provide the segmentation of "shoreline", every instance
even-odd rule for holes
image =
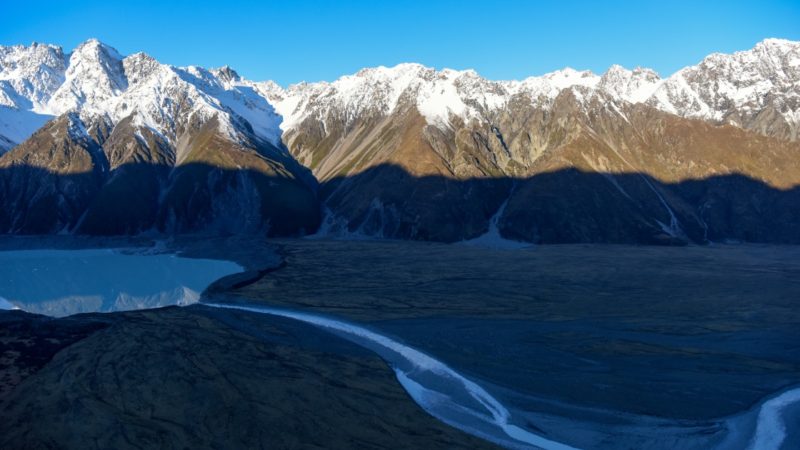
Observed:
[[[179,253],[181,257],[200,258],[217,258],[235,262],[243,267],[245,271],[224,277],[214,282],[204,291],[201,304],[215,298],[224,298],[228,305],[235,308],[245,306],[254,289],[265,302],[252,304],[257,307],[271,307],[284,308],[288,306],[282,300],[275,301],[268,292],[261,290],[264,284],[272,286],[275,282],[279,283],[272,288],[286,289],[285,280],[291,280],[297,270],[304,270],[305,257],[298,260],[298,248],[308,248],[319,244],[319,241],[266,241],[255,246],[237,244],[241,247],[231,252],[230,247],[220,250],[220,239],[213,243],[203,240],[186,239],[174,241],[158,246],[158,251]],[[301,314],[334,314],[356,323],[386,331],[383,327],[384,323],[396,322],[388,331],[396,335],[406,324],[421,320],[423,322],[433,320],[440,316],[444,321],[450,316],[428,315],[415,320],[415,316],[391,319],[401,310],[393,310],[386,319],[375,320],[386,312],[381,308],[374,310],[372,318],[366,318],[357,310],[346,308],[330,300],[337,297],[321,298],[326,301],[319,305],[306,302],[312,297],[296,297],[307,299],[290,307]],[[618,413],[613,410],[605,411],[623,421],[624,417],[635,418],[633,422],[655,423],[654,431],[659,430],[663,433],[665,428],[675,429],[676,423],[682,424],[679,429],[701,434],[710,432],[704,424],[724,422],[730,424],[739,423],[744,430],[754,427],[737,421],[737,417],[751,415],[754,408],[760,408],[772,398],[779,396],[790,388],[784,388],[760,398],[747,409],[733,415],[693,422],[684,420],[660,419],[656,416],[638,416],[625,412]],[[584,427],[563,417],[553,416],[546,412],[533,412],[519,411],[526,417],[540,421],[544,429],[573,428],[583,427],[582,431],[574,430],[578,434],[582,433],[587,437],[600,431],[590,422],[586,422]],[[722,255],[727,257],[731,254],[739,254],[753,251],[757,253],[770,248],[765,246],[741,247],[736,246],[729,251],[718,247],[707,252],[703,249],[702,254]],[[420,250],[426,258],[436,258],[439,253],[448,251],[451,247],[441,245],[423,243],[411,248]],[[77,240],[60,240],[72,246],[85,245],[88,241],[91,245],[114,246],[121,241],[117,239],[89,240],[82,239]],[[578,254],[582,252],[603,251],[604,247],[588,246],[566,246],[557,249]],[[388,248],[404,244],[391,242],[387,243],[358,243],[353,247],[375,246],[379,248]],[[633,252],[639,251],[644,254],[658,254],[658,250],[633,247]],[[486,255],[482,249],[467,249],[462,251],[472,255]],[[561,407],[573,411],[583,407],[565,402]],[[340,242],[321,241],[322,246],[341,246]],[[489,317],[502,319],[506,314],[490,312]],[[440,349],[432,354],[453,356],[450,352]],[[631,423],[627,426],[642,432],[641,425]],[[466,374],[475,373],[459,362],[455,367],[466,368]],[[142,245],[138,248],[145,250],[156,248],[151,242],[150,246]],[[430,315],[430,310],[423,308],[417,312]],[[405,387],[399,374],[396,381]],[[686,255],[685,250],[678,250],[678,255]],[[793,439],[797,439],[790,432],[787,439]],[[4,248],[4,243],[0,239],[0,249]],[[553,254],[553,248],[543,252]],[[675,254],[673,250],[667,250],[667,254]],[[457,313],[454,320],[462,320]],[[264,281],[266,276],[272,274],[268,281]],[[616,247],[612,250],[618,250],[627,247]],[[499,386],[500,391],[509,387]],[[420,335],[417,339],[425,339],[424,335]],[[336,270],[335,266],[325,270]],[[719,445],[729,442],[725,439]],[[555,324],[569,322],[560,322],[556,319]],[[494,384],[489,376],[489,384]],[[686,428],[688,422],[694,424]],[[409,343],[404,337],[401,341]],[[248,238],[239,238],[240,242]],[[237,259],[247,264],[238,263]],[[324,266],[325,260],[319,263]],[[391,367],[392,362],[387,361]],[[776,256],[776,261],[781,260]],[[227,252],[229,256],[223,256]],[[479,375],[478,379],[484,379]],[[719,436],[717,432],[713,436]]]

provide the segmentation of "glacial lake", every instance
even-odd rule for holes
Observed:
[[[154,308],[172,305],[187,305],[198,301],[203,290],[219,278],[243,271],[239,265],[228,261],[182,258],[172,254],[145,254],[123,249],[85,249],[81,250],[29,250],[0,252],[0,309],[20,309],[28,312],[58,317],[91,312],[111,312]]]

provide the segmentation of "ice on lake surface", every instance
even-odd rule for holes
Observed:
[[[172,254],[147,254],[111,249],[91,249],[87,250],[29,250],[0,252],[0,309],[21,309],[29,312],[59,317],[88,312],[110,312],[153,308],[174,305],[184,305],[197,302],[202,291],[214,281],[224,276],[242,271],[239,265],[228,261],[182,258]]]

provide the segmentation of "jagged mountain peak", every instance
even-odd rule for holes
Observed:
[[[800,42],[790,40],[782,38],[766,38],[761,41],[754,46],[757,48],[763,46],[769,46],[792,47],[800,47]]]
[[[123,59],[123,66],[126,77],[130,86],[136,85],[144,81],[156,72],[161,65],[160,63],[148,54],[141,52],[139,52],[128,56]]]
[[[777,38],[768,38],[761,41],[755,45],[752,51],[758,53],[787,54],[792,53],[796,55],[800,50],[800,42]],[[747,53],[747,50],[743,51]]]
[[[607,71],[600,77],[630,77],[643,78],[656,81],[661,79],[660,75],[652,69],[644,67],[637,66],[633,69],[628,69],[618,64],[614,64],[607,69]]]
[[[599,77],[590,70],[577,70],[570,67],[565,67],[565,68],[542,75],[541,78],[547,80],[555,86],[561,89],[577,85],[593,87],[599,81]]]
[[[523,94],[529,97],[531,101],[543,107],[549,106],[562,90],[570,89],[576,86],[582,86],[590,88],[594,88],[600,81],[600,77],[590,71],[579,71],[569,67],[544,74],[540,76],[535,76],[529,77],[521,81],[513,81],[505,82],[504,85],[510,95]]]
[[[103,43],[96,39],[89,39],[76,47],[69,55],[69,63],[66,74],[68,78],[89,77],[99,77],[98,81],[108,81],[113,89],[117,92],[124,90],[127,85],[124,75],[120,70],[123,57],[116,49]]]
[[[213,74],[219,79],[224,82],[237,81],[241,79],[240,75],[228,65],[225,65],[221,67],[216,69],[212,69],[211,72]]]
[[[49,97],[64,81],[64,75],[67,65],[67,59],[60,47],[52,45],[34,43],[30,46],[0,46],[0,106],[25,109],[38,110]]]
[[[351,75],[345,75],[332,82],[308,83],[299,84],[304,86],[323,85],[338,85],[343,86],[358,83],[382,84],[391,83],[401,83],[406,87],[416,82],[432,82],[439,80],[477,79],[486,80],[473,69],[460,70],[449,68],[437,69],[417,63],[400,63],[392,67],[380,66],[364,68]]]
[[[134,125],[144,127],[175,143],[183,129],[218,116],[220,132],[238,141],[247,133],[276,145],[280,142],[279,119],[264,96],[258,94],[254,83],[242,79],[229,67],[211,70],[196,66],[181,68],[160,63],[152,57],[141,52],[125,57],[112,47],[96,39],[88,39],[65,56],[59,47],[0,47],[0,98],[0,103],[16,111],[0,111],[2,142],[1,150],[20,142],[35,131],[47,118],[75,110],[89,122],[101,117],[115,123],[132,114]],[[52,55],[36,56],[47,49]],[[21,71],[19,62],[29,68]]]
[[[19,66],[26,66],[31,67],[37,64],[46,63],[64,59],[64,54],[62,48],[56,45],[33,42],[28,46],[22,45],[0,46],[0,71],[7,76],[15,69]]]
[[[727,123],[750,129],[754,129],[764,134],[793,140],[797,140],[800,123],[800,43],[776,39],[766,39],[751,49],[730,54],[715,53],[708,56],[696,65],[683,68],[665,80],[647,101],[649,105],[680,116],[697,118],[717,123]]]
[[[47,105],[48,112],[57,115],[71,110],[86,109],[92,112],[97,112],[102,102],[122,92],[127,88],[128,82],[124,72],[122,57],[114,48],[104,44],[95,39],[90,39],[79,45],[69,56],[68,66],[64,75],[65,81],[52,96]]]
[[[72,54],[80,54],[85,56],[104,57],[108,57],[119,60],[123,59],[118,51],[113,47],[107,44],[106,44],[95,38],[91,38],[79,44],[73,51]]]
[[[800,121],[798,80],[800,76],[800,43],[779,39],[766,39],[748,50],[731,54],[713,54],[663,80],[653,70],[638,67],[630,70],[615,64],[602,74],[567,68],[519,81],[494,81],[483,78],[473,70],[435,69],[415,62],[366,68],[331,82],[300,83],[284,88],[270,81],[255,83],[243,78],[228,66],[209,70],[196,66],[179,68],[163,64],[143,52],[124,57],[111,46],[90,38],[65,55],[59,46],[43,45],[0,47],[0,105],[20,111],[13,119],[5,119],[4,142],[16,142],[33,132],[43,119],[35,114],[57,115],[74,109],[84,114],[105,116],[117,121],[129,114],[149,114],[135,123],[145,123],[161,134],[174,136],[181,119],[174,114],[200,108],[199,117],[222,116],[221,127],[231,136],[247,131],[243,118],[260,137],[277,144],[281,135],[308,118],[324,122],[330,119],[350,123],[365,115],[389,115],[400,106],[414,105],[430,124],[446,130],[455,115],[465,122],[477,118],[486,118],[503,110],[514,97],[547,109],[562,90],[573,90],[583,99],[593,90],[605,92],[615,102],[644,103],[674,114],[757,129],[767,134],[778,128],[781,136],[795,139]],[[766,125],[758,116],[766,107],[776,111]],[[174,107],[183,101],[184,109]]]
[[[598,82],[598,86],[615,97],[623,99],[631,103],[637,103],[642,102],[649,98],[661,82],[659,75],[654,70],[639,67],[629,70],[619,65],[612,65],[602,76]]]
[[[800,123],[796,43],[768,40],[745,52],[713,55],[664,79],[650,69],[612,66],[602,74],[568,68],[518,81],[492,81],[471,70],[437,69],[414,63],[366,68],[330,82],[300,83],[284,88],[273,82],[251,82],[230,68],[174,67],[141,52],[126,57],[98,40],[88,40],[66,56],[58,47],[0,47],[0,103],[0,149],[24,142],[0,160],[9,171],[0,192],[15,205],[0,215],[0,230],[19,232],[83,231],[92,232],[192,231],[210,228],[234,232],[284,224],[280,233],[293,234],[314,229],[322,201],[352,229],[383,236],[452,240],[471,238],[483,232],[488,217],[503,204],[509,205],[495,220],[499,231],[530,241],[571,242],[598,239],[616,242],[671,242],[684,236],[701,243],[708,236],[764,239],[760,225],[728,228],[727,211],[748,210],[752,193],[757,207],[744,218],[757,224],[762,204],[789,211],[761,191],[738,187],[702,198],[669,181],[694,180],[723,171],[741,173],[782,188],[798,184],[796,150],[796,125]],[[32,113],[59,115],[50,125],[33,127]],[[781,230],[781,238],[799,239],[794,228],[764,221]],[[683,118],[734,124],[773,137]],[[533,184],[525,177],[566,172]],[[40,210],[51,222],[25,219]],[[13,162],[23,160],[45,170],[33,171]],[[741,204],[726,196],[746,191]],[[40,130],[27,139],[25,129]]]
[[[353,76],[363,78],[394,78],[409,74],[418,74],[424,72],[430,72],[435,70],[418,63],[400,63],[393,66],[387,66],[381,65],[373,67],[366,67],[359,70],[354,75],[346,75],[339,78],[339,80]]]
[[[465,117],[475,112],[464,103],[476,96],[482,97],[485,91],[490,95],[497,90],[498,83],[485,80],[473,70],[436,69],[415,63],[404,63],[391,67],[381,66],[363,69],[352,75],[346,75],[332,82],[304,83],[293,85],[286,90],[272,94],[278,112],[285,117],[281,127],[285,132],[309,117],[313,117],[324,122],[328,120],[343,120],[347,125],[360,116],[389,115],[401,104],[402,97],[411,100],[403,105],[414,104],[431,125],[447,126],[451,113]]]
[[[744,67],[757,67],[761,70],[768,70],[780,72],[800,70],[800,43],[781,39],[766,39],[756,44],[752,49],[735,52],[731,54],[721,53],[713,53],[707,56],[697,65],[688,67],[682,70],[702,68],[708,70],[719,70],[740,69]]]

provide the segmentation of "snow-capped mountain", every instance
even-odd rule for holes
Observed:
[[[645,102],[659,109],[685,117],[698,118],[718,123],[728,123],[778,137],[797,140],[800,121],[800,43],[776,39],[768,39],[759,43],[751,50],[729,54],[713,54],[705,58],[700,64],[682,69],[664,81]]]
[[[216,116],[219,120],[220,130],[237,141],[248,131],[275,145],[280,139],[279,118],[265,98],[256,91],[255,84],[241,79],[229,69],[210,71],[194,66],[179,68],[159,63],[144,53],[123,57],[115,49],[96,40],[90,40],[81,44],[71,53],[65,55],[58,47],[35,44],[31,46],[0,47],[0,95],[1,134],[13,145],[25,140],[48,119],[70,112],[77,112],[86,123],[105,118],[114,125],[130,115],[136,125],[144,127],[174,143],[185,128]],[[251,125],[252,131],[238,124],[243,118]],[[226,78],[222,72],[233,74]]]
[[[272,83],[262,90],[284,119],[283,130],[287,131],[306,117],[325,117],[334,111],[351,119],[365,113],[390,113],[404,96],[409,97],[431,125],[447,126],[451,113],[465,121],[487,115],[505,107],[514,96],[524,94],[540,106],[546,106],[563,90],[576,88],[580,91],[606,93],[616,102],[643,103],[682,117],[703,119],[717,123],[727,123],[769,134],[772,130],[754,125],[753,118],[767,110],[776,111],[787,127],[795,131],[788,136],[792,141],[797,139],[796,129],[800,120],[800,43],[768,38],[751,50],[734,53],[711,55],[695,66],[686,67],[668,78],[662,80],[656,72],[645,68],[626,69],[616,64],[601,75],[569,68],[520,81],[492,81],[482,78],[474,71],[435,70],[416,64],[403,64],[390,68],[383,67],[364,69],[353,75],[343,77],[331,83],[326,82],[294,85],[285,90]]]
[[[141,52],[124,58],[114,48],[91,39],[68,54],[53,46],[10,47],[2,49],[3,104],[0,108],[0,143],[13,150],[0,157],[0,199],[6,211],[0,215],[0,230],[7,232],[86,232],[93,233],[174,232],[213,230],[218,232],[265,231],[290,235],[301,229],[314,229],[319,212],[309,175],[286,152],[280,143],[279,118],[264,97],[256,92],[254,84],[240,78],[229,68],[210,71],[197,67],[178,68],[162,64]]]
[[[524,94],[540,106],[547,106],[563,90],[576,88],[591,92],[605,92],[618,102],[643,103],[679,116],[728,123],[770,134],[771,128],[756,118],[769,112],[790,130],[785,137],[796,141],[800,111],[800,43],[769,38],[750,50],[727,55],[714,53],[695,66],[688,67],[663,80],[652,70],[640,68],[630,70],[614,65],[602,76],[569,68],[520,81],[490,81],[472,71],[436,70],[416,64],[369,68],[331,82],[303,83],[284,89],[272,82],[251,82],[240,77],[229,68],[208,71],[198,67],[178,68],[159,63],[142,52],[124,58],[114,49],[93,39],[85,42],[68,55],[54,45],[0,47],[0,97],[5,139],[18,144],[43,124],[42,119],[77,109],[82,115],[100,115],[118,121],[134,112],[139,123],[175,140],[177,124],[196,114],[207,117],[222,114],[227,133],[235,134],[237,119],[244,118],[258,136],[276,144],[282,135],[307,117],[323,118],[333,114],[347,122],[364,114],[390,114],[402,100],[413,102],[429,123],[446,128],[452,114],[464,121],[485,117],[505,107],[514,96]],[[188,102],[185,111],[176,111],[175,101],[179,98]],[[176,113],[188,116],[176,119]]]
[[[68,61],[60,47],[33,43],[30,47],[22,46],[0,47],[0,104],[7,107],[13,107],[26,110],[40,111],[52,95],[64,82]]]
[[[34,44],[29,47],[22,46],[0,47],[0,153],[23,141],[50,119],[51,115],[42,113],[44,104],[64,81],[67,62],[61,49],[55,46]]]
[[[102,112],[104,104],[110,99],[119,95],[129,87],[122,62],[122,56],[114,49],[95,40],[89,40],[80,45],[70,54],[64,77],[64,83],[52,94],[43,110],[52,114],[57,115],[72,110],[82,110]]]
[[[7,232],[74,232],[103,233],[267,230],[280,234],[310,232],[317,226],[320,209],[329,212],[324,229],[378,236],[451,241],[476,237],[493,225],[502,235],[535,242],[665,242],[716,239],[800,242],[793,198],[770,190],[794,193],[800,178],[797,155],[800,118],[800,43],[768,38],[748,51],[713,55],[664,79],[650,69],[613,66],[601,75],[569,68],[519,81],[491,81],[470,70],[435,69],[416,64],[369,68],[330,82],[302,83],[286,87],[243,79],[232,68],[173,67],[142,53],[125,56],[97,40],[86,41],[69,54],[51,45],[0,47],[0,154],[14,148],[0,158],[0,199],[7,210],[0,214],[0,230]],[[716,187],[686,188],[686,180],[713,179]],[[735,175],[758,184],[733,189]]]

